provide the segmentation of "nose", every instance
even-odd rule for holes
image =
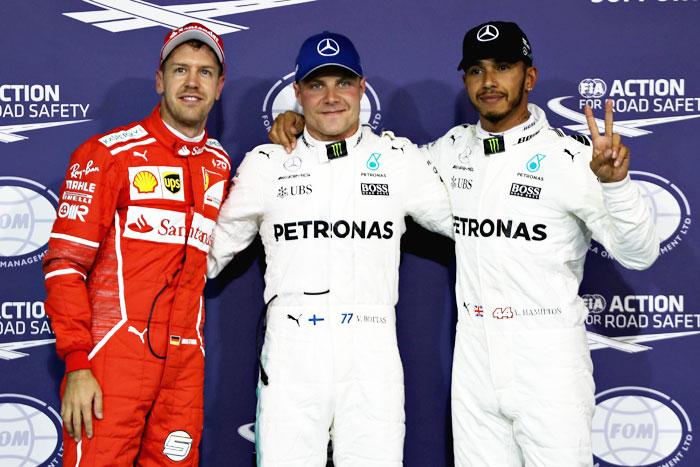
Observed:
[[[190,69],[187,74],[186,80],[185,82],[185,86],[189,88],[198,88],[199,84],[199,76],[200,76],[197,70],[195,69]]]
[[[486,88],[490,88],[495,86],[496,84],[496,77],[495,70],[490,67],[486,67],[482,76],[483,76],[483,86]]]
[[[334,86],[328,86],[326,89],[326,93],[324,97],[325,102],[328,103],[334,103],[338,101],[339,100],[338,96],[337,91]]]

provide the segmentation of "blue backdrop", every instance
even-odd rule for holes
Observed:
[[[552,125],[581,131],[583,104],[600,105],[606,97],[616,100],[616,128],[631,148],[633,177],[646,193],[660,232],[662,255],[649,271],[629,272],[616,265],[599,245],[591,246],[581,293],[591,311],[588,319],[597,388],[594,440],[595,461],[599,466],[700,465],[700,447],[695,447],[693,425],[700,415],[697,387],[700,320],[697,307],[700,239],[692,222],[692,210],[699,197],[697,147],[700,143],[700,68],[695,37],[700,19],[700,2],[675,0],[490,0],[380,1],[276,0],[200,2],[168,0],[4,0],[0,6],[3,55],[0,74],[0,466],[61,464],[58,387],[64,368],[54,353],[51,330],[43,310],[44,288],[40,264],[57,204],[56,196],[72,150],[92,135],[145,116],[157,102],[153,80],[163,36],[168,28],[198,19],[223,34],[229,66],[223,98],[214,108],[208,126],[239,165],[245,151],[265,141],[267,128],[275,114],[294,105],[289,85],[299,44],[308,36],[326,29],[350,35],[360,52],[369,85],[361,118],[377,129],[390,129],[419,143],[430,142],[458,123],[476,121],[457,71],[464,31],[491,18],[517,21],[528,34],[541,77],[530,99],[546,110]],[[399,343],[405,369],[407,426],[405,466],[452,466],[449,413],[449,390],[455,316],[453,243],[412,226],[404,238],[398,318]],[[202,465],[254,465],[253,428],[257,374],[255,339],[262,299],[264,259],[258,242],[238,257],[224,275],[207,286],[207,355],[205,435],[202,444]]]

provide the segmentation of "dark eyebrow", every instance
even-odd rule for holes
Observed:
[[[192,67],[192,65],[186,63],[178,62],[171,62],[171,65],[177,67]],[[204,66],[200,66],[197,68],[206,69],[213,69],[217,66],[215,65],[202,65]]]

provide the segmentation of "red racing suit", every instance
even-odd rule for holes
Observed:
[[[64,432],[64,465],[169,465],[197,465],[203,419],[204,315],[202,291],[205,283],[206,259],[219,209],[227,189],[231,161],[219,143],[205,134],[195,142],[163,124],[157,107],[148,118],[94,137],[79,147],[72,156],[61,192],[57,216],[43,263],[47,290],[46,308],[56,335],[56,350],[66,364],[66,373],[90,367],[103,392],[104,419],[94,420],[94,437],[77,443]]]

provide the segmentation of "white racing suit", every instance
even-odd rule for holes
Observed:
[[[452,416],[456,465],[460,467],[562,466],[571,467],[592,465],[591,422],[594,406],[594,382],[584,323],[588,310],[577,295],[591,234],[626,268],[643,269],[651,265],[659,253],[659,244],[652,218],[637,186],[628,178],[616,183],[599,183],[589,166],[593,147],[586,136],[571,137],[549,126],[542,110],[531,104],[529,121],[500,135],[490,135],[478,125],[457,126],[433,143],[423,148],[447,185],[454,216],[454,234],[456,243],[458,319],[452,378]]]
[[[405,230],[405,215],[427,228],[451,236],[451,213],[445,188],[415,146],[387,135],[379,137],[363,126],[350,139],[333,144],[320,143],[305,133],[289,156],[280,145],[262,145],[247,154],[240,167],[229,196],[222,208],[209,255],[208,276],[216,276],[235,254],[247,246],[259,231],[267,260],[264,297],[269,306],[261,364],[270,381],[259,383],[256,428],[258,466],[325,467],[329,434],[333,437],[335,467],[360,466],[401,466],[405,428],[403,372],[396,340],[394,307],[398,298],[398,270],[400,258],[400,239]]]

